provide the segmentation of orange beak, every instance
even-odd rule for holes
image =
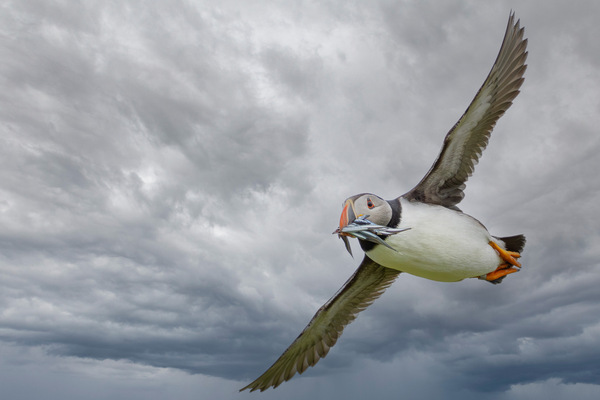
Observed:
[[[348,234],[341,232],[341,230],[356,219],[356,215],[355,215],[353,202],[351,200],[347,200],[344,205],[340,218],[339,227],[334,233],[341,235],[349,236]]]
[[[342,239],[348,252],[352,255],[352,252],[348,238],[353,236],[348,234],[340,231],[351,223],[356,219],[353,202],[349,199],[345,202],[340,218],[339,227],[332,233],[334,234],[338,233],[338,237]]]

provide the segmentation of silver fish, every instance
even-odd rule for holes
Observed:
[[[368,215],[364,216],[361,216],[340,230],[339,227],[333,234],[337,233],[339,237],[343,240],[347,250],[352,256],[352,253],[347,235],[360,239],[383,245],[395,251],[392,247],[381,238],[381,236],[388,236],[409,230],[410,228],[398,229],[400,228],[393,228],[376,224],[368,220]]]

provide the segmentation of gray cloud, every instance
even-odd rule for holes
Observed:
[[[499,124],[460,205],[498,235],[527,234],[523,270],[496,287],[476,280],[447,285],[404,275],[350,327],[328,357],[303,375],[262,397],[299,399],[319,395],[350,398],[406,396],[422,398],[598,398],[598,243],[598,123],[599,91],[596,3],[503,2],[483,6],[476,2],[424,3],[327,3],[294,5],[166,2],[87,3],[79,5],[25,1],[6,4],[0,14],[0,127],[2,139],[0,173],[0,385],[14,397],[38,397],[25,375],[51,398],[79,397],[92,387],[97,398],[189,398],[200,393],[212,398],[233,397],[244,380],[256,377],[295,338],[318,307],[340,287],[356,266],[333,235],[341,202],[349,195],[370,190],[390,199],[410,189],[430,167],[446,133],[467,106],[495,58],[510,8],[517,10],[530,41],[529,66],[521,95]],[[83,378],[84,384],[72,386],[72,376]]]

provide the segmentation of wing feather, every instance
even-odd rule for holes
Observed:
[[[373,303],[393,282],[400,273],[399,271],[383,267],[365,256],[360,266],[339,291],[326,303],[320,308],[303,331],[271,367],[258,378],[239,391],[248,389],[264,391],[270,387],[276,387],[293,377],[297,371],[300,375],[310,366],[314,366],[321,358],[325,357],[341,335],[345,326],[352,322],[360,312]]]
[[[525,63],[527,56],[527,39],[524,39],[524,28],[520,28],[520,21],[514,22],[515,14],[511,12],[502,45],[496,60],[489,74],[473,100],[463,115],[446,136],[441,152],[431,168],[421,182],[403,196],[408,199],[455,208],[464,196],[465,183],[472,174],[475,166],[487,144],[491,133],[497,121],[512,104],[524,80],[523,76],[527,67]]]

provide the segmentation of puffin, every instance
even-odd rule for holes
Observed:
[[[525,243],[525,235],[502,237],[492,236],[483,224],[457,207],[464,196],[465,185],[487,144],[491,133],[497,121],[512,104],[523,82],[526,68],[527,44],[520,22],[511,11],[502,44],[494,64],[483,84],[462,116],[445,137],[441,151],[424,178],[410,191],[392,200],[386,200],[374,194],[362,193],[348,198],[344,202],[338,228],[333,233],[342,238],[350,254],[349,238],[356,238],[365,254],[361,264],[339,291],[318,310],[306,327],[281,356],[258,378],[240,390],[263,391],[271,387],[275,388],[295,375],[301,373],[327,355],[342,333],[344,328],[356,318],[359,312],[371,305],[395,280],[400,273],[407,273],[435,281],[455,282],[474,277],[498,285],[506,276],[521,270],[519,259]]]

